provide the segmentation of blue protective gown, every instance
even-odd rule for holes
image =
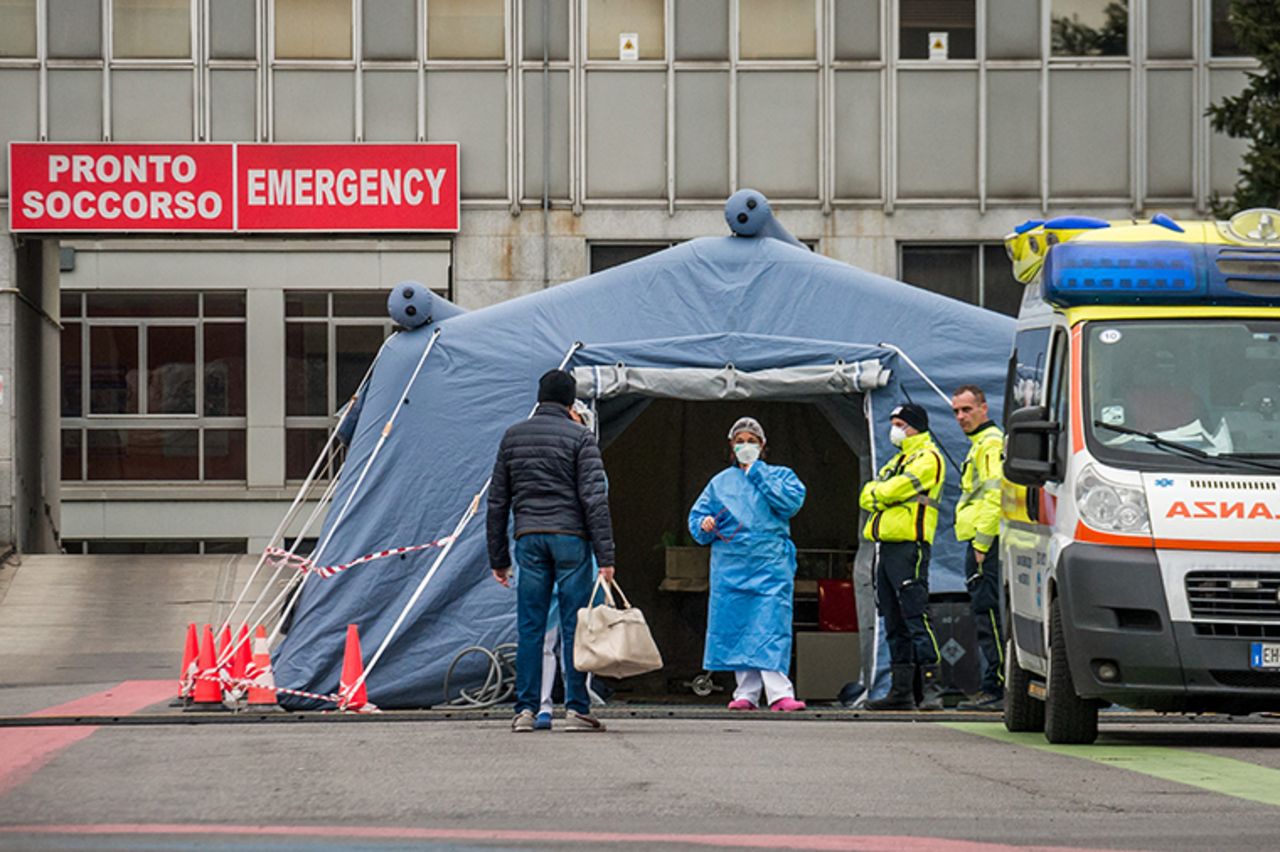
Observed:
[[[789,519],[799,511],[805,499],[806,488],[791,469],[756,461],[746,473],[736,464],[712,478],[692,508],[687,522],[691,534],[699,544],[711,544],[709,614],[703,666],[709,670],[739,670],[788,671],[790,666],[794,580],[796,571],[795,548],[790,538]],[[706,515],[718,517],[716,532],[704,532],[700,525]]]

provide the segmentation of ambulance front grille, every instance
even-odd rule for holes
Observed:
[[[1280,640],[1280,624],[1246,624],[1231,622],[1195,622],[1193,626],[1195,635],[1200,636],[1223,638],[1242,638],[1262,640]]]
[[[1280,621],[1280,574],[1251,571],[1192,571],[1185,576],[1185,587],[1192,617],[1199,619],[1235,619],[1265,621]]]
[[[1280,673],[1272,672],[1243,671],[1231,670],[1211,670],[1210,675],[1221,685],[1230,687],[1254,689],[1280,690]]]
[[[1193,489],[1227,490],[1275,491],[1277,486],[1274,480],[1227,480],[1193,479],[1188,483]]]

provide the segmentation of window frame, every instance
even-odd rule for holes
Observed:
[[[80,416],[64,416],[59,411],[59,432],[79,432],[80,471],[75,479],[60,477],[61,483],[87,486],[188,484],[213,485],[242,484],[247,481],[247,454],[245,479],[208,479],[205,470],[205,438],[208,431],[240,431],[248,438],[247,388],[248,360],[247,317],[206,316],[204,310],[205,293],[242,293],[246,291],[193,291],[180,289],[160,291],[124,291],[92,289],[62,290],[62,297],[74,296],[79,299],[78,315],[64,318],[64,326],[75,324],[79,326],[81,370],[79,385]],[[122,430],[196,431],[197,435],[197,477],[192,479],[89,479],[89,432]],[[195,340],[194,359],[195,413],[148,413],[147,329],[151,327],[188,327],[193,329]],[[101,327],[138,328],[138,411],[130,413],[94,413],[90,408],[92,390],[91,343],[92,329]],[[245,328],[245,371],[246,413],[242,416],[205,416],[205,382],[204,335],[209,325],[239,325]],[[90,317],[86,310],[89,295],[123,295],[138,292],[197,295],[196,317]]]

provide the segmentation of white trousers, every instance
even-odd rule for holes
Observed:
[[[786,673],[778,671],[746,670],[735,671],[737,687],[734,693],[734,699],[746,699],[758,705],[762,689],[770,706],[781,698],[794,698],[794,688]]]
[[[553,710],[552,694],[557,668],[563,673],[563,663],[561,659],[561,649],[559,625],[552,625],[544,635],[542,666],[542,675],[540,687],[540,705],[539,712],[551,714]],[[593,675],[588,674],[586,680],[588,697],[592,704],[602,703],[592,691],[592,683]]]

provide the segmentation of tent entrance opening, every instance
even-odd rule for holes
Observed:
[[[731,462],[726,432],[738,417],[749,414],[761,422],[767,436],[766,462],[791,467],[808,488],[805,505],[791,522],[791,535],[799,554],[794,615],[796,631],[817,630],[817,580],[850,578],[858,537],[859,458],[816,405],[800,402],[750,401],[690,401],[655,398],[627,428],[604,448],[617,553],[618,579],[632,603],[643,610],[667,665],[662,672],[621,682],[627,696],[694,696],[688,684],[701,671],[708,596],[705,570],[710,548],[695,547],[687,528],[687,514],[708,481]],[[850,396],[835,403],[849,406],[851,419],[861,417],[862,396]],[[731,689],[732,674],[716,675],[716,682]],[[728,700],[724,693],[715,693],[708,701]]]

